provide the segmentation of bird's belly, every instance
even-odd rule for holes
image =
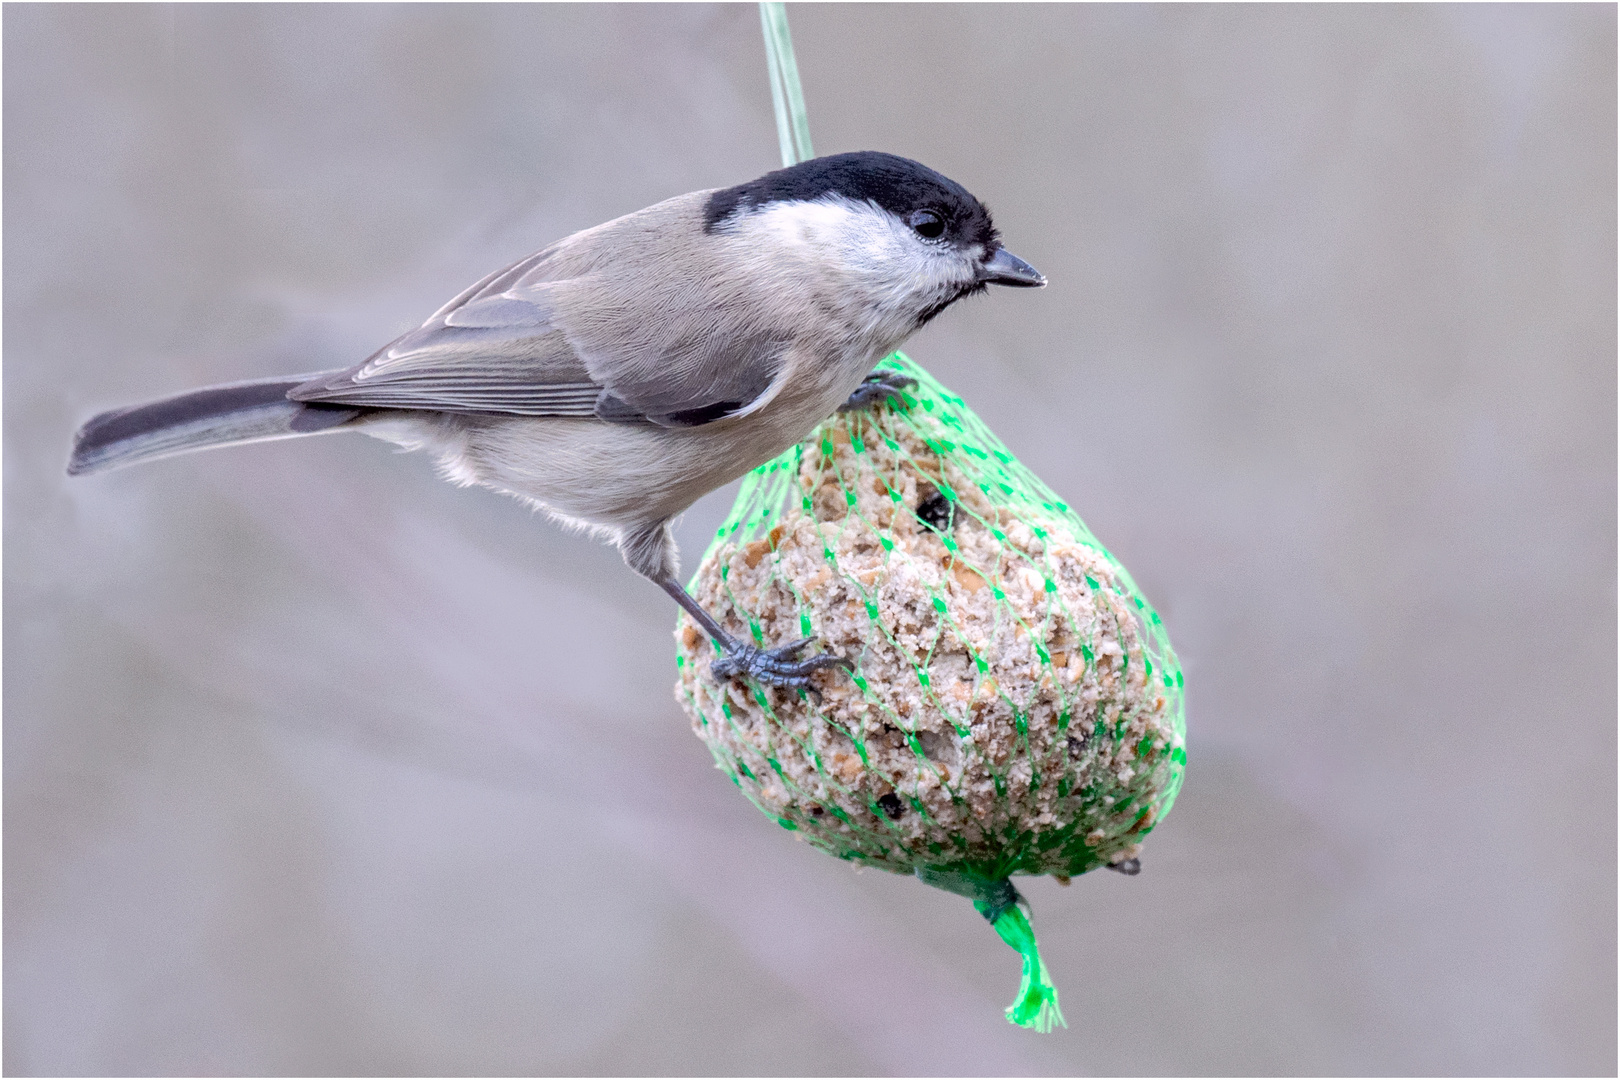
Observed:
[[[591,524],[619,527],[656,522],[679,514],[704,495],[735,479],[793,445],[835,409],[835,405],[808,419],[775,411],[716,424],[686,429],[666,429],[641,424],[613,424],[592,420],[505,417],[464,417],[455,438],[432,440],[443,469],[452,480],[489,486],[543,504],[548,510]]]
[[[618,425],[592,421],[517,421],[504,424],[474,440],[473,453],[482,461],[487,483],[537,500],[558,512],[593,523],[623,526],[659,520],[679,514],[703,495],[759,464],[751,447],[736,441],[719,442],[699,436],[697,429],[671,430],[639,425]]]
[[[616,424],[598,420],[436,413],[384,415],[363,427],[369,434],[434,453],[444,474],[454,482],[491,487],[543,505],[547,510],[580,522],[616,528],[654,523],[679,514],[704,495],[732,481],[798,442],[841,405],[870,369],[870,360],[821,366],[819,379],[794,381],[758,412],[692,428],[668,429],[646,424]]]

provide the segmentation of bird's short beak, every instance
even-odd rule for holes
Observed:
[[[999,248],[981,265],[978,276],[979,282],[1021,287],[1044,287],[1047,283],[1046,278],[1032,266],[1003,248]]]

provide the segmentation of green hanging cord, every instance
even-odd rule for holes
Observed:
[[[1057,991],[1040,956],[1036,937],[1030,921],[1027,903],[1007,877],[991,878],[968,871],[939,868],[919,867],[913,872],[921,881],[931,886],[972,899],[976,910],[985,917],[1005,942],[1020,953],[1023,959],[1021,984],[1015,1001],[1005,1012],[1011,1023],[1043,1033],[1049,1032],[1055,1024],[1068,1027],[1059,1007]]]
[[[784,3],[761,1],[760,8],[774,108],[784,168],[814,157],[809,134],[807,116]]]
[[[1017,998],[1006,1010],[1007,1019],[1016,1025],[1047,1034],[1055,1024],[1067,1027],[1059,1006],[1057,991],[1051,980],[1039,952],[1037,940],[1022,900],[1003,909],[994,919],[992,926],[1006,943],[1023,955],[1022,978]],[[989,917],[993,906],[983,902],[974,902],[977,910]]]

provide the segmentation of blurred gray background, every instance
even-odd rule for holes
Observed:
[[[484,273],[569,232],[689,189],[736,184],[778,164],[756,7],[6,6],[4,13],[5,445],[4,1066],[7,1073],[1613,1073],[1616,1068],[1616,9],[1612,6],[792,7],[791,12],[817,150],[885,149],[922,159],[976,191],[1051,288],[979,298],[934,323],[908,346],[1083,515],[1159,606],[1187,670],[1190,767],[1180,803],[1146,848],[1143,874],[1026,885],[1070,1027],[1044,1039],[1006,1025],[1018,961],[961,899],[823,857],[762,817],[725,782],[672,699],[674,608],[606,548],[558,530],[509,499],[440,483],[426,461],[350,435],[214,452],[71,482],[61,472],[73,428],[95,411],[207,383],[354,363]],[[689,568],[730,500],[722,491],[689,513],[682,536]]]

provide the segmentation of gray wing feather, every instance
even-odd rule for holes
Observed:
[[[301,385],[289,394],[292,399],[392,408],[539,416],[591,417],[603,387],[594,380],[563,332],[554,325],[543,286],[508,292],[513,281],[547,259],[543,251],[490,276],[446,306],[421,327],[400,337],[357,367]]]
[[[683,426],[706,423],[746,408],[770,388],[787,342],[727,314],[752,307],[748,297],[728,294],[719,283],[727,279],[703,242],[701,208],[706,192],[684,196],[575,235],[489,276],[458,296],[417,329],[407,333],[357,367],[298,386],[289,398],[375,407],[569,417]]]
[[[444,319],[445,325],[453,327],[484,328],[514,328],[536,327],[549,325],[549,310],[543,305],[509,293],[494,297],[474,301],[447,314]]]

